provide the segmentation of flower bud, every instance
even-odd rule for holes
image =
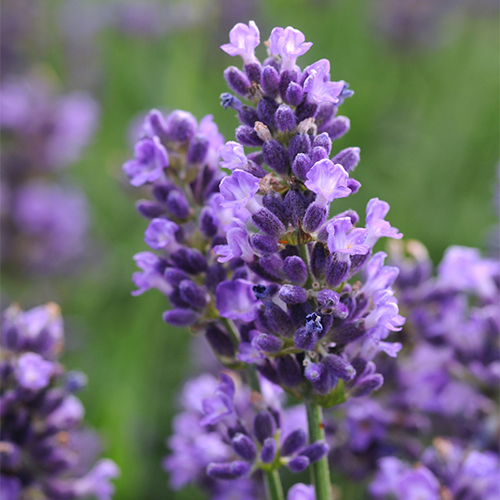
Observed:
[[[300,366],[295,357],[296,356],[287,355],[286,356],[280,357],[277,361],[277,369],[283,384],[287,387],[294,387],[298,385],[302,382],[302,375]]]
[[[279,250],[278,241],[276,238],[266,235],[255,233],[250,238],[250,243],[253,249],[260,253],[265,254],[274,254]]]
[[[306,265],[300,257],[296,256],[290,256],[285,258],[283,268],[289,280],[293,283],[301,285],[305,283],[307,279],[308,275],[308,271]]]
[[[311,203],[307,209],[303,221],[303,226],[305,231],[309,233],[313,233],[325,223],[327,218],[327,213],[328,211],[326,206],[320,206],[315,203]]]
[[[261,79],[262,68],[259,62],[254,62],[256,63],[248,63],[244,65],[244,67],[245,73],[250,81],[253,82],[259,83]]]
[[[320,147],[313,147],[311,153],[310,152],[311,162],[313,165],[318,162],[324,159],[328,158],[328,155],[324,148]]]
[[[259,350],[264,352],[273,354],[279,352],[282,348],[283,344],[282,340],[272,335],[262,333],[255,337],[252,341],[252,345]]]
[[[279,106],[279,104],[273,99],[269,97],[264,96],[257,104],[257,112],[259,116],[261,122],[262,122],[271,129],[276,129],[275,114]]]
[[[335,329],[332,336],[332,340],[337,343],[342,344],[346,344],[354,341],[363,336],[366,332],[361,323],[348,323],[336,328]]]
[[[165,208],[160,204],[153,201],[145,200],[138,200],[135,205],[136,209],[139,214],[148,219],[153,219],[161,216],[165,214]]]
[[[296,82],[298,76],[296,70],[286,70],[281,72],[280,76],[279,89],[280,94],[283,99],[286,99],[286,92],[291,82]]]
[[[382,374],[376,373],[368,377],[364,378],[358,383],[354,387],[350,392],[353,397],[360,397],[365,396],[378,389],[383,385],[384,380]]]
[[[254,147],[262,146],[263,142],[257,133],[254,128],[244,125],[238,126],[235,133],[237,142],[238,142],[245,146]]]
[[[271,66],[265,66],[262,71],[261,80],[261,86],[265,94],[272,98],[276,97],[278,93],[279,83],[279,75],[275,68]]]
[[[301,287],[288,284],[284,284],[281,288],[279,292],[279,298],[287,304],[298,304],[306,302],[307,298],[307,291]]]
[[[330,260],[330,258],[326,246],[320,242],[316,242],[311,253],[311,268],[312,272],[316,279],[320,280],[325,276]]]
[[[309,102],[307,99],[301,103],[296,109],[295,113],[298,121],[300,122],[308,118],[312,118],[317,114],[318,105],[313,102]]]
[[[166,136],[172,141],[180,143],[189,142],[195,135],[197,124],[196,120],[192,114],[181,110],[175,110],[167,118],[165,124]]]
[[[312,162],[308,154],[300,153],[296,155],[292,165],[292,171],[302,180],[307,180],[307,174],[312,166]]]
[[[252,215],[252,219],[256,227],[268,235],[272,237],[278,238],[285,230],[283,223],[268,209],[264,207],[254,214]]]
[[[235,92],[239,94],[244,97],[248,96],[249,87],[252,85],[248,78],[244,73],[234,66],[229,66],[224,72],[224,77],[229,87]]]
[[[352,171],[356,167],[360,160],[360,149],[356,147],[351,147],[343,150],[338,153],[331,161],[335,164],[341,164],[346,172]]]
[[[276,422],[274,416],[268,410],[264,410],[257,413],[254,419],[253,428],[254,434],[258,441],[262,444],[268,438],[273,437],[276,431]]]
[[[220,101],[221,107],[222,105],[224,109],[230,108],[239,111],[241,110],[243,106],[241,102],[238,98],[227,92],[225,92],[220,95]]]
[[[208,342],[215,353],[221,356],[232,358],[235,356],[235,350],[230,338],[228,334],[224,331],[212,323],[207,327],[205,335]]]
[[[209,291],[214,292],[217,287],[221,282],[226,280],[227,276],[227,273],[223,265],[216,263],[209,267],[206,272],[205,285]]]
[[[293,458],[287,465],[291,472],[296,473],[303,472],[309,466],[310,462],[308,458],[304,456],[299,455],[299,456]]]
[[[296,121],[295,116],[291,108],[285,104],[281,104],[278,108],[275,113],[275,122],[277,127],[279,131],[285,132],[290,131],[294,129],[296,125]]]
[[[262,201],[263,205],[267,208],[282,221],[285,226],[288,224],[288,217],[285,202],[278,193],[274,191],[271,191],[263,196]]]
[[[281,381],[278,372],[269,359],[265,359],[262,363],[256,365],[257,371],[268,380],[276,385],[280,385]]]
[[[353,194],[357,192],[361,186],[361,183],[355,179],[349,178],[351,179],[347,179],[347,187],[351,190],[351,194]]]
[[[334,288],[340,285],[347,277],[349,273],[350,267],[350,260],[343,261],[338,259],[334,253],[325,275],[325,280],[328,286]]]
[[[174,217],[181,219],[185,219],[189,216],[190,212],[189,202],[186,198],[183,193],[177,190],[171,190],[168,195],[166,201],[167,207]]]
[[[307,440],[307,436],[303,429],[296,429],[289,434],[284,440],[280,450],[280,456],[288,456],[293,454],[297,451],[304,446]]]
[[[204,137],[199,137],[195,136],[193,140],[190,143],[187,152],[187,156],[186,156],[188,163],[193,164],[198,164],[202,163],[205,159],[209,149],[210,145],[209,141]]]
[[[285,100],[292,106],[298,107],[303,101],[304,99],[304,94],[302,86],[295,82],[291,82],[287,87]]]
[[[332,141],[327,133],[321,133],[315,137],[312,146],[315,147],[319,147],[323,148],[326,152],[328,157],[329,153],[330,154],[332,147]],[[339,162],[335,162],[334,160],[334,163],[341,163]],[[359,148],[355,148],[353,149],[358,149],[359,151]]]
[[[316,442],[311,444],[307,446],[300,452],[300,456],[305,456],[310,459],[308,460],[312,463],[316,462],[320,460],[327,454],[329,450],[329,446],[325,442],[321,441]]]
[[[243,462],[239,461],[235,461],[230,463],[212,463],[207,466],[207,475],[216,479],[228,480],[240,478],[246,475],[250,472],[251,468],[250,464]]]
[[[265,163],[273,170],[277,173],[282,175],[288,173],[290,167],[290,163],[285,149],[280,143],[273,139],[268,142],[264,144],[262,150]]]
[[[257,455],[257,450],[255,445],[253,441],[246,435],[241,433],[237,433],[231,441],[231,445],[235,453],[246,461],[249,462],[253,462]]]
[[[340,356],[334,354],[330,354],[324,357],[323,362],[331,374],[336,377],[347,381],[353,379],[356,374],[356,371],[350,363]]]
[[[328,101],[320,104],[317,111],[315,118],[315,122],[320,129],[323,124],[328,123],[336,115],[338,108],[334,103]]]
[[[273,438],[267,438],[264,443],[260,452],[260,458],[262,462],[266,464],[270,464],[274,459],[276,455],[276,440]]]
[[[300,153],[310,154],[311,146],[309,135],[302,133],[300,133],[293,136],[288,146],[288,155],[291,162],[293,162],[296,156]]]
[[[174,326],[182,327],[186,326],[190,326],[195,323],[198,319],[198,313],[197,313],[191,309],[187,309],[175,308],[164,313],[163,316],[164,321]]]
[[[259,118],[257,111],[253,108],[244,104],[238,112],[238,117],[242,124],[253,128],[255,123]]]
[[[299,223],[303,219],[306,212],[307,202],[303,194],[299,191],[295,189],[291,189],[286,193],[284,201],[287,213],[288,218],[294,227],[298,227]]]
[[[321,132],[326,132],[330,137],[332,141],[338,139],[344,135],[349,131],[350,127],[350,120],[346,117],[340,116],[333,119],[328,123],[320,127]]]

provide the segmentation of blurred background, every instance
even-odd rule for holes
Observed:
[[[340,110],[351,119],[351,131],[333,147],[360,146],[362,159],[354,175],[363,186],[357,195],[335,202],[334,211],[352,208],[363,214],[367,201],[376,196],[391,203],[389,221],[406,235],[424,242],[436,264],[450,243],[491,249],[497,220],[493,200],[498,184],[499,136],[499,83],[498,6],[496,0],[120,0],[4,0],[2,7],[2,279],[2,309],[15,299],[28,308],[50,300],[60,303],[66,320],[67,350],[64,361],[68,368],[83,370],[89,377],[89,387],[81,394],[89,423],[101,433],[106,454],[122,468],[115,499],[201,499],[195,491],[171,492],[161,465],[182,379],[195,372],[190,333],[165,325],[160,316],[167,307],[166,299],[156,291],[132,298],[133,254],[147,249],[142,239],[147,223],[133,209],[139,193],[129,187],[120,165],[132,156],[132,137],[140,116],[151,108],[188,110],[199,118],[212,113],[227,141],[234,139],[235,113],[219,106],[219,94],[227,90],[222,74],[226,65],[239,64],[219,49],[235,22],[257,21],[264,42],[274,26],[292,26],[301,30],[314,47],[298,62],[303,67],[321,58],[330,58],[332,80],[345,80],[356,93]],[[49,201],[66,219],[58,222],[55,247],[28,254],[48,232],[38,235],[29,227],[41,225],[25,215],[40,214]],[[82,199],[78,206],[66,209],[53,193],[22,213],[21,189],[41,182],[61,185],[71,200]],[[47,137],[74,147],[61,161],[48,155]],[[61,118],[68,100],[80,103],[85,122]],[[76,132],[70,137],[57,135],[57,120]],[[50,161],[42,162],[38,143],[43,143]],[[55,253],[65,245],[72,247],[63,256]],[[46,107],[34,108],[36,99],[43,99]],[[54,228],[55,222],[44,220],[44,228]],[[24,125],[18,122],[21,111],[26,114]]]

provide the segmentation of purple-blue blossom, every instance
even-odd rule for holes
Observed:
[[[289,26],[286,28],[277,27],[272,30],[269,41],[270,41],[270,46],[269,46],[271,54],[281,56],[283,70],[293,70],[295,67],[296,60],[299,56],[303,55],[309,50],[312,45],[312,42],[305,42],[305,37],[303,33]]]
[[[167,151],[155,135],[152,139],[146,138],[139,141],[135,146],[135,159],[127,162],[123,165],[123,170],[130,179],[130,183],[134,186],[139,186],[162,178],[164,169],[168,166],[169,163]]]
[[[245,64],[249,64],[258,62],[254,53],[255,48],[260,44],[260,35],[259,30],[254,21],[250,21],[248,25],[241,23],[236,24],[229,33],[230,43],[222,45],[221,49],[231,56],[241,56]]]

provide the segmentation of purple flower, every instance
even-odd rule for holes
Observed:
[[[340,164],[334,164],[328,159],[323,159],[314,164],[307,174],[307,180],[304,185],[310,190],[317,194],[315,203],[321,206],[325,206],[335,199],[349,196],[351,192],[347,185],[348,174]]]
[[[295,67],[296,59],[300,56],[305,54],[310,48],[312,46],[312,42],[305,42],[305,37],[302,32],[289,26],[285,29],[277,27],[272,30],[270,37],[270,50],[271,54],[281,56],[283,62],[282,67],[283,70],[293,70]]]
[[[246,156],[242,145],[234,141],[228,141],[220,150],[220,155],[223,161],[220,162],[220,166],[227,169],[232,170],[238,169],[241,170],[246,170],[248,160]]]
[[[399,269],[396,267],[384,266],[384,261],[387,256],[386,252],[378,252],[369,260],[365,267],[366,279],[362,289],[363,292],[368,295],[372,295],[378,290],[382,290],[387,288],[394,283],[399,273]]]
[[[358,254],[365,255],[369,250],[369,246],[365,242],[367,235],[367,230],[362,228],[353,228],[353,227],[350,217],[339,217],[327,224],[328,238],[328,247],[331,252],[335,252],[347,255],[354,255]]]
[[[365,327],[368,329],[378,326],[383,326],[393,331],[399,331],[404,323],[406,319],[399,315],[398,303],[391,290],[378,290],[373,296],[373,301],[376,307],[365,317]]]
[[[306,79],[303,86],[304,91],[307,92],[309,99],[318,104],[325,102],[338,103],[338,97],[344,88],[345,82],[330,82],[330,62],[326,59],[321,59],[307,68],[309,75]]]
[[[74,487],[75,493],[79,496],[86,496],[93,495],[99,500],[110,500],[114,492],[114,485],[109,481],[119,476],[120,472],[116,464],[112,461],[108,459],[102,459],[84,476],[76,481],[75,480]]]
[[[447,290],[466,291],[479,294],[482,298],[496,299],[498,293],[498,289],[495,283],[496,278],[500,272],[500,263],[492,260],[482,258],[478,249],[458,246],[452,246],[447,249],[443,258],[438,267],[438,276],[437,285],[441,288]]]
[[[134,257],[136,264],[142,271],[133,273],[132,278],[133,282],[138,288],[137,290],[130,292],[135,296],[139,295],[152,288],[156,288],[167,296],[173,290],[172,286],[166,281],[161,270],[160,261],[159,257],[151,252],[139,252]]]
[[[234,258],[241,258],[246,261],[250,262],[253,261],[254,256],[254,252],[248,240],[248,234],[246,228],[242,222],[238,222],[238,227],[230,229],[227,233],[227,245],[218,245],[214,247],[215,254],[219,256],[218,259],[219,262],[226,262]]]
[[[216,168],[219,161],[220,155],[219,153],[224,143],[224,136],[220,133],[216,124],[213,120],[213,115],[210,114],[203,117],[200,121],[197,132],[197,135],[208,140],[209,146],[207,154],[204,162],[213,168]]]
[[[263,353],[256,348],[253,344],[245,342],[239,344],[239,349],[240,353],[237,356],[238,359],[246,363],[252,364],[264,359]]]
[[[207,398],[202,401],[202,407],[205,417],[200,422],[200,426],[213,425],[225,418],[233,415],[235,410],[234,403],[235,386],[232,378],[224,373],[220,373],[220,382],[215,389],[213,397]]]
[[[310,485],[306,485],[302,483],[297,483],[292,486],[289,490],[287,496],[287,500],[316,500],[314,486]]]
[[[222,45],[221,49],[231,56],[241,56],[245,64],[258,63],[258,61],[254,53],[255,48],[260,44],[260,33],[254,21],[250,21],[248,26],[242,23],[237,23],[231,30],[229,35],[230,39],[230,43]]]
[[[253,198],[259,189],[260,181],[258,178],[240,169],[236,169],[230,176],[224,177],[220,184],[220,193],[224,198],[223,207],[230,207],[239,208],[246,207],[252,212],[259,210],[261,207],[257,201]]]
[[[239,319],[246,322],[252,321],[256,315],[256,307],[258,302],[254,294],[253,289],[254,283],[241,279],[237,279],[230,281],[224,281],[217,286],[216,293],[216,307],[222,317],[235,320]]]
[[[368,202],[366,212],[366,227],[368,232],[365,243],[371,247],[373,247],[380,237],[384,236],[397,239],[400,239],[404,236],[395,228],[391,227],[390,223],[384,219],[390,208],[388,203],[380,200],[377,198],[373,198]]]
[[[176,239],[175,235],[179,228],[177,224],[169,220],[161,218],[156,218],[151,221],[145,232],[144,241],[152,248],[157,250],[162,249],[169,253],[175,252],[180,246]]]
[[[50,426],[64,430],[69,430],[73,428],[83,419],[84,413],[84,407],[78,398],[70,394],[64,398],[63,402],[53,411],[50,414],[47,418],[47,423],[50,428]]]
[[[130,183],[134,186],[139,186],[149,182],[153,182],[163,177],[163,169],[169,165],[168,155],[166,149],[161,143],[158,137],[154,136],[153,138],[145,138],[139,141],[135,146],[135,159],[126,162],[123,166],[124,171],[130,179]]]
[[[44,360],[43,357],[36,353],[28,352],[19,357],[17,369],[17,375],[19,384],[25,388],[35,391],[39,390],[47,386],[54,371],[54,365],[52,362]]]

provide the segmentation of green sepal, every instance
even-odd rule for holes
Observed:
[[[343,403],[347,400],[347,396],[345,392],[344,386],[344,382],[341,378],[337,383],[334,389],[329,393],[325,395],[313,395],[312,400],[315,404],[317,404],[326,409]]]

